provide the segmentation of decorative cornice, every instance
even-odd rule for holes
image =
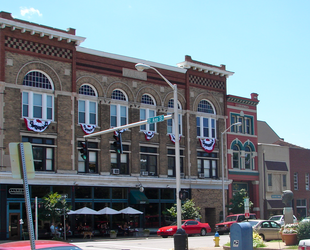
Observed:
[[[183,61],[185,62],[178,63],[177,66],[181,68],[187,69],[191,69],[206,73],[211,74],[222,76],[225,76],[227,79],[230,75],[231,76],[235,73],[233,72],[224,70],[217,67],[213,67],[196,63],[191,62],[187,61]]]
[[[230,96],[230,97],[227,98],[227,102],[232,102],[241,104],[254,106],[258,105],[259,101],[257,101],[246,99],[235,97]]]
[[[38,34],[42,37],[46,36],[50,39],[57,38],[58,41],[65,40],[69,43],[73,42],[77,45],[80,45],[86,38],[69,34],[65,32],[58,31],[29,24],[16,21],[10,20],[4,18],[0,18],[0,28],[3,29],[7,27],[10,27],[12,31],[20,30],[23,33],[28,32],[32,35]]]

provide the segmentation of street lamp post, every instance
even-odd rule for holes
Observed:
[[[179,130],[178,103],[177,90],[177,86],[175,83],[174,85],[169,82],[157,69],[148,65],[140,63],[139,63],[135,65],[135,66],[138,71],[142,71],[148,69],[152,69],[158,73],[169,86],[173,89],[174,93],[174,122],[175,144],[175,157],[176,179],[176,189],[177,211],[177,228],[180,229],[181,227],[181,201],[179,195],[181,189],[180,188],[180,160],[179,139]]]
[[[221,133],[221,143],[222,159],[221,165],[222,173],[222,196],[223,212],[223,221],[224,221],[226,216],[225,213],[225,197],[224,180],[224,152],[223,148],[224,150],[223,143],[223,135],[233,126],[237,125],[237,126],[241,125],[241,122],[236,122],[238,123],[235,123],[229,126],[226,130]]]

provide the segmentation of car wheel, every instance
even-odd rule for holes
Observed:
[[[259,236],[261,236],[263,240],[264,242],[265,240],[265,236],[263,234],[259,234]]]
[[[162,236],[162,238],[168,238],[168,236]]]
[[[219,235],[224,235],[224,232],[219,232],[218,231]]]
[[[204,229],[201,229],[200,235],[202,236],[206,236],[206,229],[202,228]]]

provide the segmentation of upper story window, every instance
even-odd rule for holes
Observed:
[[[306,173],[305,176],[305,189],[308,190],[309,190],[309,173]]]
[[[80,99],[78,102],[78,120],[80,124],[96,125],[97,123],[97,102],[95,101],[89,100],[85,98],[90,97],[97,97],[97,93],[96,92],[90,85],[84,84],[79,88]]]
[[[168,120],[167,121],[167,133],[169,134],[173,134],[174,132],[174,119],[170,119]],[[168,103],[168,110],[169,108],[168,114],[169,114],[173,113],[174,105],[174,99],[170,99]],[[179,126],[179,134],[182,135],[182,116],[179,112],[178,118]],[[179,102],[178,103],[178,110],[181,110],[182,108]]]
[[[120,90],[114,90],[111,95],[112,103],[110,106],[110,127],[116,127],[120,126],[125,125],[128,123],[128,114],[127,116],[128,111],[128,107],[127,105],[128,99],[124,92]]]
[[[293,179],[294,177],[293,181],[294,179],[294,190],[298,190],[298,173],[296,172],[295,171]]]
[[[51,79],[47,75],[40,71],[31,71],[26,74],[23,80],[23,85],[26,86],[34,87],[32,91],[26,90],[22,92],[22,117],[34,119],[50,120],[54,120],[54,95],[49,91],[46,93],[38,89],[53,90],[53,85]]]
[[[201,100],[198,105],[198,109],[196,110],[202,114],[197,115],[196,119],[197,131],[197,135],[198,137],[209,138],[216,138],[216,121],[215,117],[214,119],[215,111],[212,105],[206,100]]]
[[[246,146],[245,149],[245,169],[252,169],[252,151],[250,146]]]
[[[239,122],[242,124],[240,125],[236,125],[231,127],[231,132],[252,135],[254,134],[253,129],[253,117],[244,115],[245,116],[241,116],[238,114],[231,114],[231,124],[233,124]]]
[[[34,165],[35,171],[54,171],[54,159],[55,151],[54,153],[55,147],[55,140],[51,138],[31,137],[22,136],[22,142],[29,142],[32,144],[33,156]]]
[[[283,190],[286,190],[287,184],[287,178],[285,174],[283,174],[282,177],[282,184]]]
[[[141,146],[140,149],[140,167],[141,175],[144,176],[156,176],[157,174],[157,157],[158,153],[157,152],[157,148],[153,147],[149,147]]]
[[[240,149],[238,145],[236,143],[233,147],[233,168],[240,168]]]
[[[78,172],[81,173],[98,173],[98,143],[88,141],[87,144],[87,156],[86,160],[83,160],[79,151],[78,153]],[[81,149],[82,145],[80,141],[78,143],[78,151]]]
[[[175,149],[168,149],[167,153],[168,155],[168,177],[175,177],[176,175],[176,170],[175,153]],[[180,173],[184,175],[183,167],[184,151],[185,150],[180,150]]]
[[[218,176],[218,166],[217,168],[218,162],[218,157],[217,153],[209,153],[202,151],[198,151],[197,154],[197,165],[198,177],[201,178],[217,178]]]
[[[145,120],[149,118],[154,117],[156,116],[156,112],[155,107],[156,109],[156,104],[154,98],[147,94],[144,94],[141,99],[140,118],[140,120]],[[156,132],[156,123],[152,123],[154,124],[147,124],[140,126],[140,130]]]

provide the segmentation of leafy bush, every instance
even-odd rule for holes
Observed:
[[[253,231],[253,248],[267,247],[266,246],[262,238],[256,231]]]
[[[299,227],[297,233],[298,240],[309,239],[310,237],[310,221],[306,221],[308,222],[303,222],[299,223]]]

